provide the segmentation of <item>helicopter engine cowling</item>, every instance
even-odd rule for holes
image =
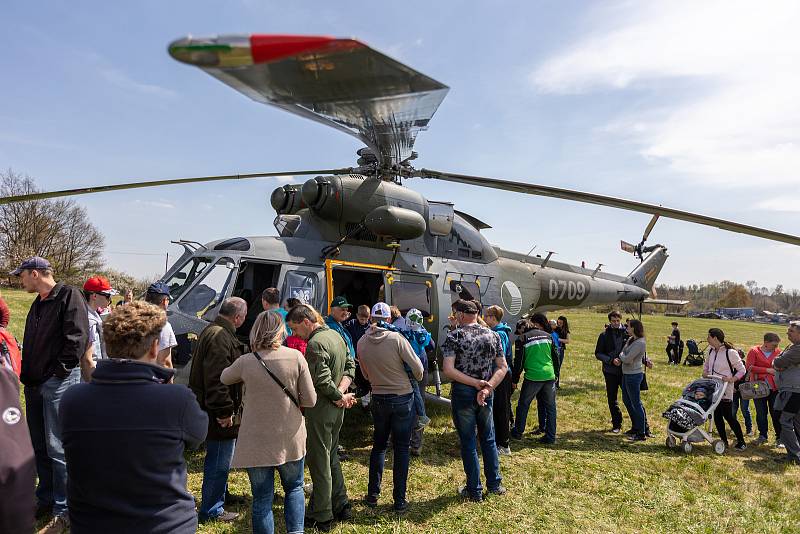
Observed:
[[[391,206],[381,206],[371,211],[366,217],[364,221],[366,228],[376,236],[397,240],[406,240],[418,238],[425,232],[426,226],[426,220],[418,213],[408,209]]]
[[[286,185],[277,188],[273,191],[270,197],[270,203],[275,210],[279,215],[288,214],[294,214],[305,206],[302,200],[300,185]]]

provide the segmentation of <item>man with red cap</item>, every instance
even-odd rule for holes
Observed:
[[[103,337],[103,321],[98,310],[105,310],[110,304],[112,295],[116,293],[112,288],[109,282],[105,277],[99,276],[93,276],[86,281],[83,286],[83,294],[87,301],[89,329],[89,340],[92,345],[92,361],[87,363],[91,369],[95,368],[97,359],[104,359],[108,357],[106,353],[105,344]]]

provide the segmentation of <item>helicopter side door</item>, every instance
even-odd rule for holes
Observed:
[[[440,324],[440,317],[438,311],[438,297],[435,286],[435,280],[433,275],[425,274],[397,273],[386,271],[384,275],[386,289],[385,294],[386,303],[397,307],[404,316],[412,307],[421,311],[424,318],[424,327],[435,336]]]
[[[283,302],[289,298],[295,298],[321,311],[325,300],[325,272],[321,266],[302,264],[283,264],[281,268],[280,276],[276,285],[280,289]]]

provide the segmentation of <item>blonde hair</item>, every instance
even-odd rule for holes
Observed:
[[[402,313],[398,307],[393,305],[394,306],[390,306],[391,318],[392,322],[402,317]]]
[[[258,315],[252,328],[249,335],[251,350],[257,350],[261,349],[270,350],[274,350],[280,347],[283,343],[286,337],[286,328],[282,318],[279,313],[272,311],[263,311]]]
[[[484,314],[486,316],[491,316],[497,319],[498,323],[502,321],[504,314],[503,309],[496,305],[491,305],[486,308]]]
[[[166,314],[163,309],[143,301],[133,301],[127,306],[115,308],[103,325],[103,334],[109,357],[124,359],[139,359],[143,357],[158,338],[167,321]]]

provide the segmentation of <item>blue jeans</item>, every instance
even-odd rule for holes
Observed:
[[[539,408],[539,421],[544,423],[545,439],[549,441],[554,441],[556,437],[557,423],[557,414],[555,380],[543,381],[532,381],[525,379],[522,385],[518,402],[513,433],[519,437],[525,430],[527,417],[531,402],[536,398]]]
[[[409,464],[409,449],[412,427],[412,420],[413,394],[398,395],[390,394],[373,394],[370,406],[374,422],[373,445],[370,457],[369,469],[368,498],[376,501],[381,491],[381,484],[384,468],[385,456],[391,434],[394,452],[393,457],[393,496],[395,507],[405,503]]]
[[[272,509],[274,493],[274,476],[277,469],[285,493],[284,504],[284,515],[287,534],[303,533],[304,529],[305,499],[303,490],[304,478],[304,458],[299,460],[290,462],[277,466],[261,467],[252,467],[247,469],[253,497],[252,512],[252,530],[254,534],[274,534],[274,522]]]
[[[738,391],[735,391],[733,401],[733,410],[734,416],[737,416],[738,410],[741,408],[745,425],[746,432],[749,433],[752,431],[752,418],[750,408],[750,399],[742,399]]]
[[[480,466],[477,453],[476,432],[481,445],[487,488],[491,491],[498,489],[502,481],[499,466],[499,458],[495,440],[492,409],[493,395],[488,398],[485,406],[478,405],[476,396],[478,392],[475,388],[464,384],[453,382],[451,390],[451,407],[454,424],[459,437],[462,461],[466,476],[466,488],[471,495],[476,496],[482,494],[482,487],[480,477]]]
[[[776,440],[780,438],[781,427],[780,422],[780,412],[774,409],[774,403],[777,395],[777,391],[771,391],[768,397],[758,399],[754,399],[756,415],[757,427],[759,432],[759,436],[767,440],[769,427],[768,417],[771,417]]]
[[[637,436],[641,436],[645,435],[646,428],[645,417],[645,411],[641,399],[641,385],[643,378],[643,373],[638,373],[634,374],[623,374],[622,386],[623,402],[627,410],[632,422],[632,428]]]
[[[201,493],[201,503],[198,516],[201,521],[212,519],[217,517],[224,513],[224,503],[227,487],[228,476],[235,447],[235,439],[229,440],[206,440],[206,454],[204,463],[203,478]]]
[[[36,491],[37,502],[41,506],[53,506],[53,515],[65,515],[67,511],[67,469],[62,441],[59,414],[60,401],[64,392],[70,387],[80,382],[80,367],[75,367],[64,380],[53,376],[39,386],[24,386],[26,418],[35,455],[36,467],[39,482]]]

